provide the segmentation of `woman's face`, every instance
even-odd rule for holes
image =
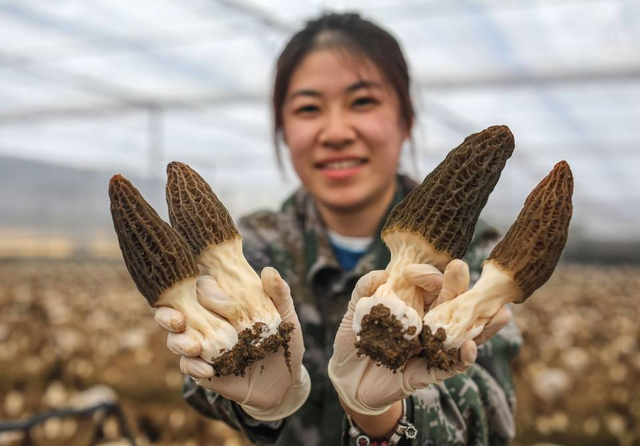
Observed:
[[[359,209],[390,197],[395,187],[395,178],[402,144],[407,136],[407,132],[401,122],[398,99],[394,91],[376,67],[368,61],[348,55],[345,51],[322,49],[309,53],[293,73],[283,108],[283,127],[285,141],[289,147],[292,163],[305,188],[316,198],[319,206],[342,212]]]

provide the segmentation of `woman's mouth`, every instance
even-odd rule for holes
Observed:
[[[335,160],[315,163],[315,166],[322,174],[331,179],[342,179],[350,177],[358,173],[368,161],[367,159],[344,159],[342,160]]]

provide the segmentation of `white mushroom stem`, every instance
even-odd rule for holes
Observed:
[[[217,282],[219,287],[231,299],[227,300],[220,299],[214,310],[229,321],[239,332],[245,329],[253,327],[255,323],[260,322],[265,323],[268,329],[260,335],[264,339],[277,333],[281,318],[269,296],[265,293],[261,279],[245,259],[242,248],[242,240],[240,236],[233,240],[225,242],[219,245],[212,245],[205,249],[197,260]]]
[[[481,277],[472,289],[449,301],[445,302],[428,312],[423,319],[425,325],[429,326],[434,334],[438,328],[443,328],[447,335],[444,344],[444,349],[459,348],[465,341],[473,339],[480,334],[486,324],[500,309],[503,305],[509,302],[517,302],[521,300],[522,292],[508,273],[492,260],[484,262]]]
[[[391,259],[386,269],[388,276],[387,281],[377,289],[373,296],[361,298],[356,307],[353,323],[353,328],[357,335],[361,329],[362,318],[371,311],[372,307],[378,304],[383,304],[402,322],[404,329],[415,328],[413,335],[405,334],[406,339],[412,339],[419,335],[422,328],[422,318],[424,314],[424,293],[422,289],[415,286],[405,279],[403,272],[405,266],[416,263],[423,264],[430,264],[442,271],[451,259],[448,255],[435,249],[421,236],[411,232],[391,231],[384,234],[383,238],[391,253]]]
[[[162,293],[156,302],[156,306],[166,306],[171,307],[183,314],[186,320],[185,332],[193,336],[200,341],[202,349],[200,357],[208,363],[233,347],[238,341],[237,332],[234,327],[221,318],[204,308],[198,301],[196,295],[196,278],[188,278],[174,285]]]

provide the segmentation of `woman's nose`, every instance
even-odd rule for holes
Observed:
[[[356,139],[356,133],[347,116],[340,112],[335,111],[333,112],[327,113],[326,119],[319,135],[319,142],[325,147],[338,149],[350,144]]]

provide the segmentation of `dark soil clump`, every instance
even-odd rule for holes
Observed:
[[[231,350],[216,358],[212,358],[211,363],[214,369],[215,377],[232,375],[244,377],[246,369],[254,363],[265,358],[268,353],[275,353],[281,345],[284,351],[284,359],[291,374],[291,354],[289,350],[289,344],[294,325],[288,322],[282,322],[278,327],[278,332],[261,341],[261,334],[268,330],[267,325],[261,322],[256,322],[252,328],[248,328],[239,333],[237,343]]]
[[[405,329],[402,323],[384,304],[374,305],[370,313],[363,317],[359,337],[355,345],[358,350],[358,355],[367,355],[378,365],[384,366],[395,372],[403,369],[407,361],[416,350],[421,348],[417,337],[409,341],[405,336],[415,334],[415,327]]]
[[[459,348],[454,348],[446,350],[444,347],[444,342],[446,338],[446,331],[441,327],[437,329],[434,335],[429,326],[424,325],[419,337],[422,349],[421,355],[426,359],[427,363],[430,368],[434,367],[441,370],[449,370],[454,363],[459,359]]]

